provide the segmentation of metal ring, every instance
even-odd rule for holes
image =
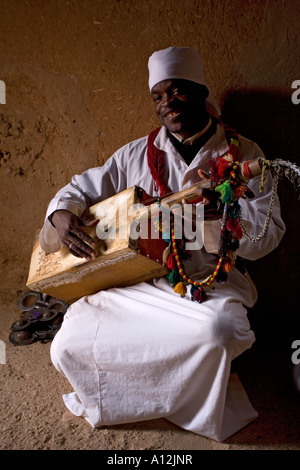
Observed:
[[[73,243],[72,241],[69,245],[69,249],[72,249]]]

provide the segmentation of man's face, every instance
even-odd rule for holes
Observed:
[[[170,132],[180,134],[183,138],[187,138],[193,135],[206,125],[207,120],[207,116],[205,104],[205,100],[209,92],[206,87],[187,80],[177,79],[165,80],[160,82],[153,87],[151,91],[151,95],[155,105],[155,111],[160,121]]]

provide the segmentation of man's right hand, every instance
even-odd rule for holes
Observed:
[[[86,233],[83,229],[85,227],[92,227],[98,223],[98,219],[87,220],[79,217],[67,210],[56,210],[52,216],[52,223],[56,229],[59,238],[61,242],[69,251],[74,256],[90,260],[96,257],[96,254],[93,248],[95,247],[95,240]]]

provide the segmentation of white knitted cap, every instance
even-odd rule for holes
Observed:
[[[220,116],[221,112],[218,104],[209,89],[206,82],[202,60],[198,52],[188,47],[171,47],[154,52],[150,57],[148,62],[149,76],[149,89],[152,90],[153,86],[160,82],[160,81],[172,79],[186,79],[198,83],[207,87],[209,92],[209,96],[206,100],[207,106],[207,110],[211,115]]]

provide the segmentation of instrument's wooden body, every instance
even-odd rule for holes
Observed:
[[[139,237],[134,240],[131,229],[136,233],[135,227],[137,219],[147,221],[148,227],[148,234],[154,234],[152,218],[148,218],[158,209],[157,204],[147,205],[147,201],[152,200],[145,192],[136,186],[134,186],[89,208],[88,215],[105,222],[110,232],[116,236],[108,237],[104,240],[97,240],[96,252],[97,256],[94,260],[90,261],[73,256],[64,246],[58,252],[47,254],[41,248],[38,237],[34,244],[26,286],[32,290],[46,293],[54,297],[70,302],[83,296],[92,294],[107,288],[131,285],[166,275],[168,271],[162,260],[163,252],[167,245],[163,239],[156,234],[155,239]],[[199,189],[210,186],[205,180],[190,188],[163,198],[162,203],[170,207],[174,204],[181,204],[183,199],[193,200],[199,196]],[[96,239],[96,228],[87,230],[89,234]],[[141,210],[130,210],[129,208],[137,204],[142,204]]]
[[[130,235],[130,226],[137,216],[137,210],[133,215],[128,214],[128,208],[141,202],[141,190],[136,187],[132,187],[114,196],[91,207],[87,212],[93,217],[106,222],[112,234],[116,231],[116,237],[98,241],[95,249],[97,256],[94,260],[90,261],[73,256],[64,246],[58,252],[46,254],[41,248],[38,237],[34,245],[30,265],[29,273],[26,285],[30,289],[45,293],[69,302],[104,289],[117,286],[126,286],[134,284],[167,274],[167,270],[162,261],[162,253],[167,244],[161,239],[153,241],[140,238],[134,240]],[[97,240],[95,228],[87,232]],[[120,236],[126,232],[126,239]]]

